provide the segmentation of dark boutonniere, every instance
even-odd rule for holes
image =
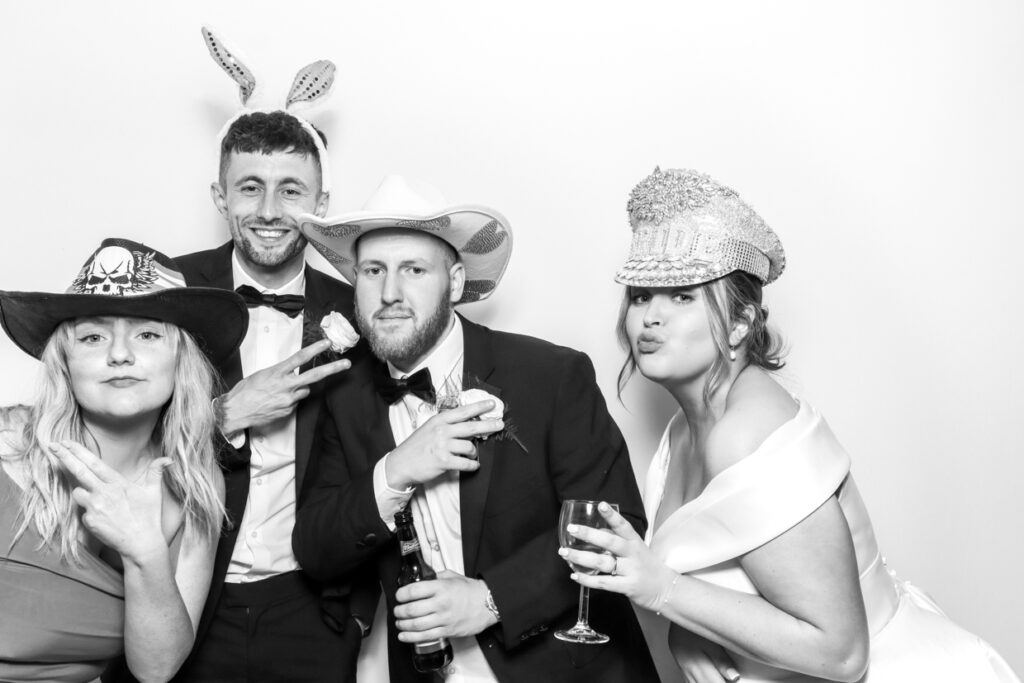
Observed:
[[[504,426],[501,430],[479,438],[481,441],[493,438],[498,441],[511,441],[520,447],[526,454],[528,450],[516,434],[517,426],[509,417],[509,406],[499,398],[482,387],[483,383],[476,379],[471,377],[469,381],[472,387],[458,390],[448,378],[435,400],[435,405],[439,411],[449,410],[461,406],[488,400],[492,400],[496,406],[476,419],[502,419]]]

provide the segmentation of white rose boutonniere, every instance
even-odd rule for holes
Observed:
[[[478,417],[481,419],[504,419],[505,409],[504,403],[501,400],[489,393],[481,389],[469,389],[460,392],[457,398],[458,405],[462,406],[483,401],[490,400],[495,403],[495,407]]]
[[[492,437],[499,441],[510,440],[517,444],[527,454],[528,450],[516,434],[517,427],[509,418],[507,405],[495,395],[481,388],[472,388],[456,391],[446,380],[445,385],[446,390],[437,396],[436,406],[439,411],[449,410],[458,407],[489,400],[494,402],[494,407],[475,419],[502,419],[505,426],[500,430],[491,434],[478,438],[482,441]]]
[[[359,339],[359,335],[345,317],[336,311],[332,311],[322,318],[320,325],[324,337],[331,342],[331,351],[340,354],[355,346]]]

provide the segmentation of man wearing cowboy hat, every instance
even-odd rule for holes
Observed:
[[[427,643],[445,637],[452,643],[455,659],[440,672],[449,681],[522,681],[535,674],[566,681],[657,681],[647,648],[629,603],[604,592],[592,596],[591,623],[612,637],[610,643],[595,648],[556,641],[552,631],[575,623],[578,591],[558,553],[558,517],[563,499],[614,501],[640,532],[647,526],[625,444],[607,410],[586,355],[536,339],[489,330],[454,313],[454,304],[483,300],[495,289],[509,260],[512,238],[508,222],[495,210],[475,205],[450,206],[433,188],[390,176],[361,211],[328,221],[309,214],[300,219],[307,239],[355,286],[357,319],[375,357],[354,366],[343,383],[325,393],[326,406],[296,520],[293,546],[304,571],[321,580],[345,579],[367,564],[375,563],[387,601],[389,667],[392,681],[434,680],[413,670],[411,643]],[[395,589],[400,557],[392,517],[406,505],[412,510],[424,556],[439,578]]]

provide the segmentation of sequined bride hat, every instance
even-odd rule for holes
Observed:
[[[686,286],[704,283],[740,270],[755,276],[764,285],[776,280],[785,268],[785,253],[777,236],[751,207],[743,201],[735,191],[694,170],[656,168],[632,190],[627,206],[633,236],[627,263],[616,273],[615,280],[626,285],[647,287]]]
[[[253,97],[257,90],[257,81],[251,70],[242,62],[237,52],[228,49],[222,39],[216,35],[210,27],[204,25],[201,30],[212,59],[239,85],[239,94],[243,108],[225,124],[218,135],[217,162],[219,169],[221,145],[232,125],[242,116],[256,112],[282,111],[295,118],[312,139],[318,153],[321,172],[321,187],[327,192],[331,187],[327,151],[322,138],[310,122],[296,113],[322,103],[333,84],[336,68],[330,60],[319,60],[304,67],[298,71],[285,101],[284,107],[252,107],[248,104],[259,99]]]

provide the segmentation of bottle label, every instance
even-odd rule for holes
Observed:
[[[447,645],[446,639],[437,639],[439,640],[422,643],[414,644],[414,651],[418,654],[428,654],[443,650]]]
[[[400,551],[403,556],[418,552],[421,548],[418,538],[414,538],[411,540],[400,542]]]

